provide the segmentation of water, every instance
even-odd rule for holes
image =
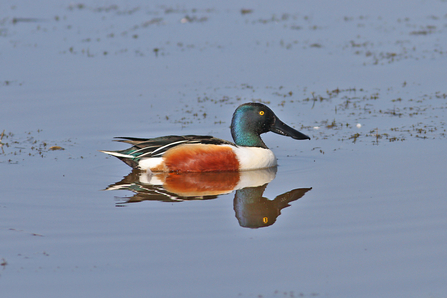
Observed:
[[[0,158],[0,216],[0,287],[5,297],[149,296],[154,297],[441,297],[447,296],[445,176],[446,45],[444,35],[447,24],[445,1],[368,2],[364,1],[279,3],[259,2],[145,2],[95,1],[90,3],[6,1],[0,5],[0,131],[4,130]],[[97,151],[124,149],[123,144],[111,142],[114,136],[154,137],[171,134],[209,134],[231,140],[229,128],[232,112],[241,102],[260,101],[267,103],[284,122],[312,137],[312,141],[297,141],[274,134],[263,135],[264,142],[274,151],[279,163],[277,170],[242,179],[250,187],[236,191],[225,189],[191,197],[176,196],[171,184],[169,196],[145,197],[148,191],[162,189],[149,185],[147,177],[132,177],[127,189],[104,191],[132,172],[128,166]],[[188,182],[235,181],[241,177],[188,177]],[[287,207],[274,202],[277,197],[297,189]],[[126,203],[134,195],[142,201]],[[55,145],[65,150],[48,150]]]

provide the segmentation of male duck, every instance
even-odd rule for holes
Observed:
[[[260,138],[260,134],[270,131],[299,140],[309,139],[311,138],[283,123],[266,105],[259,103],[247,103],[239,106],[233,114],[231,126],[231,132],[235,143],[209,136],[188,135],[184,136],[167,136],[149,139],[135,138],[118,138],[120,142],[124,142],[133,145],[130,149],[115,151],[100,151],[107,154],[115,156],[133,168],[155,172],[205,172],[228,171],[237,171],[267,168],[276,166],[277,162],[273,153]]]

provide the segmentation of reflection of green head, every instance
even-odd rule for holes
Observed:
[[[256,228],[264,227],[272,225],[280,214],[282,209],[288,207],[290,202],[297,200],[304,196],[306,192],[310,191],[313,188],[301,188],[295,189],[277,196],[274,200],[270,200],[262,196],[267,184],[257,187],[249,187],[242,189],[236,191],[234,202],[234,208],[236,217],[238,220],[241,227]]]
[[[251,187],[239,190],[236,191],[234,202],[234,209],[239,223],[241,227],[254,228],[258,228],[268,226],[273,224],[279,214],[279,211],[276,207],[273,201],[271,201],[264,197],[262,195],[267,185],[257,187]]]

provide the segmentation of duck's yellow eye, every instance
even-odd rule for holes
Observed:
[[[262,221],[263,221],[264,224],[267,224],[268,222],[268,217],[263,217]]]
[[[264,111],[260,111],[259,114],[259,115],[263,116],[261,115],[264,115]]]

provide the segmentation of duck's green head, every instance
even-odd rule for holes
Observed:
[[[260,134],[271,131],[278,134],[291,137],[298,140],[311,139],[307,136],[285,124],[274,114],[272,110],[265,105],[260,103],[247,103],[239,106],[234,113],[232,118],[231,129],[232,136],[236,144],[240,146],[256,147],[267,148],[267,147],[260,137]]]

